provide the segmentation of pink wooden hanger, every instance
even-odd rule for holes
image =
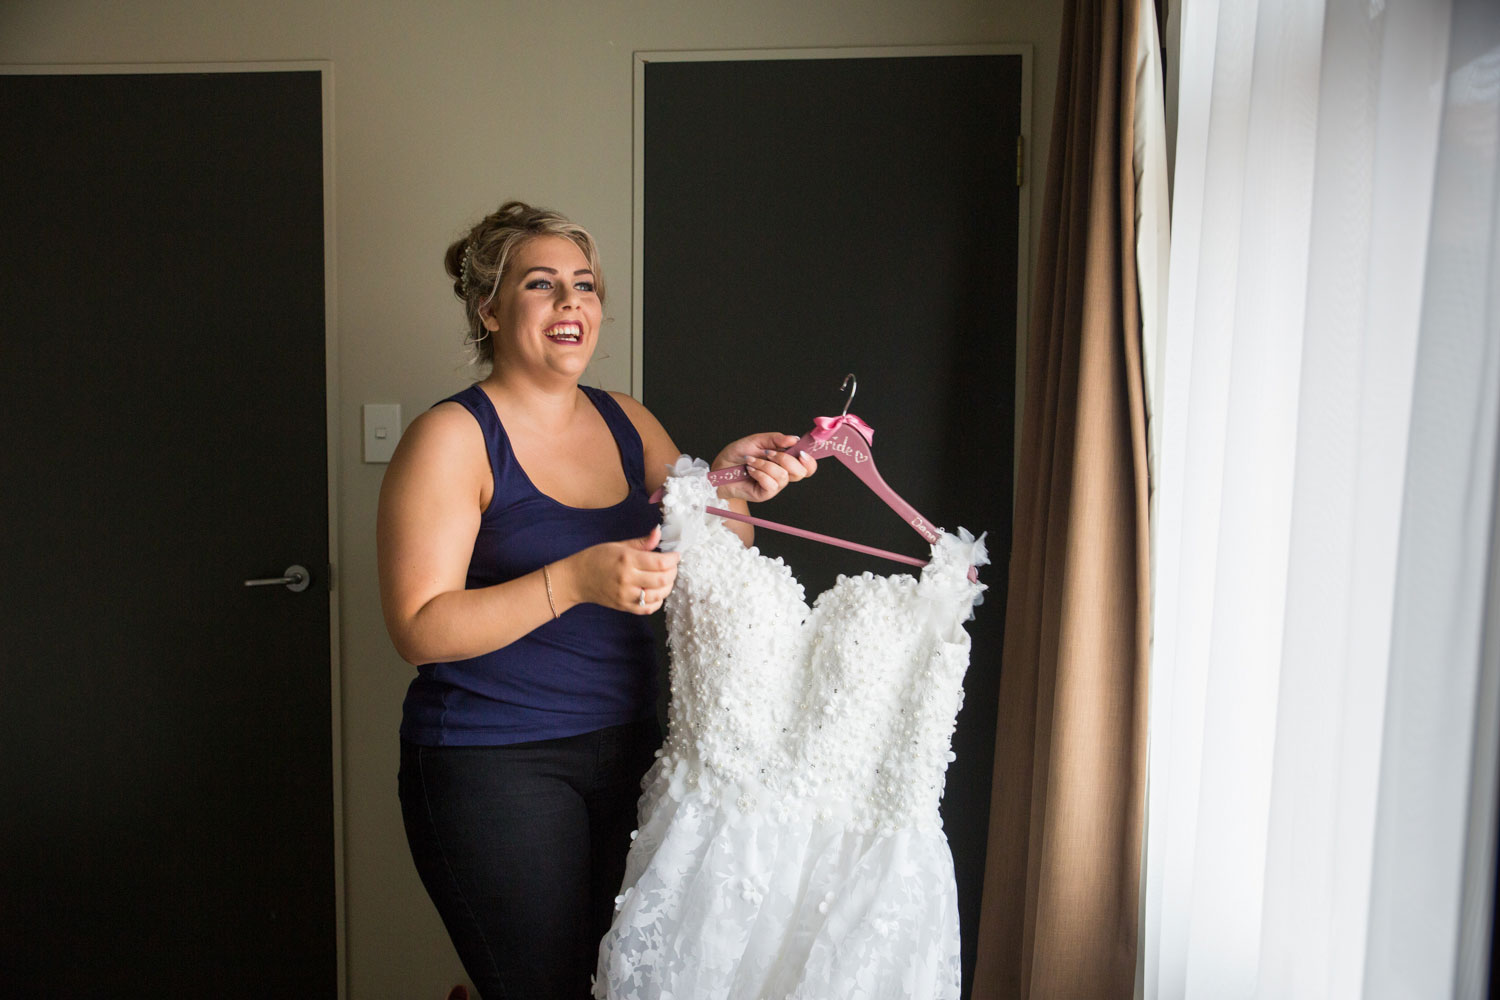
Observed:
[[[874,431],[857,416],[847,412],[857,389],[857,379],[850,373],[840,389],[853,385],[843,411],[838,417],[815,417],[814,428],[786,451],[794,455],[806,454],[816,459],[833,456],[847,467],[908,524],[930,543],[937,542],[938,530],[889,486],[880,475],[873,460],[871,440]],[[918,567],[927,565],[925,560],[774,522],[722,508],[708,507],[707,511],[720,516],[773,530]],[[708,480],[717,486],[749,479],[748,467],[741,465],[708,473]],[[665,490],[658,489],[650,498],[650,503],[659,503]],[[976,578],[976,571],[971,567],[970,578]]]

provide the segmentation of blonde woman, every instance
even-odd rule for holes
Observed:
[[[508,201],[449,248],[445,262],[469,321],[469,337],[488,376],[418,417],[406,431],[384,478],[378,518],[379,571],[385,624],[399,654],[418,668],[403,705],[399,791],[412,858],[470,977],[484,997],[583,997],[620,883],[641,780],[661,739],[655,716],[655,652],[646,617],[660,608],[675,579],[677,555],[657,551],[659,513],[647,500],[680,454],[659,422],[633,398],[580,385],[603,319],[604,284],[594,240],[582,228],[547,210]],[[740,510],[815,472],[815,462],[785,454],[795,436],[768,432],[741,438],[722,449],[712,467],[748,464],[751,478],[719,491]],[[751,527],[729,521],[749,545]]]

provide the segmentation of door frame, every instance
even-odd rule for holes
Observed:
[[[337,984],[339,1000],[347,996],[346,896],[342,756],[342,719],[340,630],[338,582],[339,544],[338,474],[339,470],[339,411],[336,237],[333,65],[332,60],[289,61],[185,63],[18,64],[0,65],[0,75],[128,75],[278,72],[318,72],[321,82],[325,345],[325,428],[326,482],[328,554],[329,676],[331,702],[330,733],[332,796],[333,861]]]
[[[640,51],[634,52],[632,187],[632,305],[630,365],[630,394],[643,403],[644,360],[644,270],[641,265],[644,249],[646,68],[651,62],[698,62],[843,59],[1002,55],[1021,57],[1020,149],[1017,153],[1018,192],[1016,353],[1014,426],[1019,430],[1021,424],[1028,328],[1031,250],[1030,227],[1032,129],[1031,125],[1033,53],[1030,43],[830,48]]]

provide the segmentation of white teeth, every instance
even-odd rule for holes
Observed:
[[[572,342],[577,342],[581,337],[581,328],[575,325],[561,325],[553,328],[547,332],[547,336],[551,339]]]

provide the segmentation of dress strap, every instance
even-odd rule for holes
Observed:
[[[580,384],[579,388],[586,394],[604,419],[618,447],[627,481],[633,491],[644,490],[644,458],[643,443],[633,424],[615,399],[607,391]]]
[[[492,402],[477,382],[467,388],[439,402],[455,402],[470,412],[480,426],[484,437],[489,458],[496,497],[507,495],[510,486],[508,473],[511,465],[509,440]],[[500,506],[492,503],[492,508]]]

